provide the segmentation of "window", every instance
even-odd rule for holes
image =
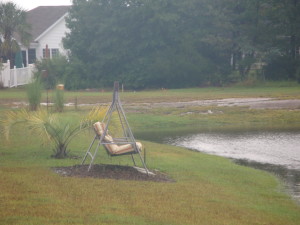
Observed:
[[[59,56],[59,49],[57,48],[51,48],[53,49],[48,49],[49,53],[48,51],[48,57],[46,55],[46,49],[43,49],[43,58],[47,58],[51,58]]]
[[[52,48],[50,49],[49,47],[48,52],[49,50],[48,55],[48,57],[46,55],[46,50],[44,47],[43,52],[43,58],[52,58],[59,56],[59,49],[57,48]]]
[[[59,49],[54,48],[52,49],[51,50],[51,54],[52,58],[55,57],[59,56]]]
[[[30,64],[34,64],[36,61],[36,49],[28,49],[28,63]]]

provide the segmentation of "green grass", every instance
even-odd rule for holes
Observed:
[[[171,176],[177,182],[171,183],[162,183],[70,177],[64,177],[54,173],[51,168],[79,164],[93,136],[91,132],[83,133],[70,144],[71,158],[60,160],[49,157],[52,153],[51,146],[42,145],[38,139],[27,135],[27,131],[19,129],[9,145],[0,136],[0,224],[140,224],[169,224],[240,225],[262,225],[298,225],[300,220],[300,207],[285,194],[282,186],[275,177],[265,172],[237,165],[225,158],[189,151],[182,148],[142,141],[147,150],[147,164],[151,170],[157,169]],[[140,133],[146,131],[168,131],[178,129],[246,129],[251,128],[268,129],[300,129],[299,110],[251,110],[245,107],[188,107],[186,108],[171,108],[143,110],[128,114],[128,119],[135,132]],[[173,101],[230,97],[254,97],[299,98],[299,86],[283,87],[273,85],[267,88],[259,87],[247,88],[237,87],[225,89],[213,88],[157,91],[130,92],[121,94],[122,102]],[[24,100],[24,90],[20,89],[0,90],[0,113],[10,107],[1,103]],[[112,92],[67,92],[66,96],[73,98],[76,94],[92,102],[96,100],[110,102]],[[132,165],[130,156],[109,158],[103,149],[99,153],[95,163]],[[83,107],[78,111],[66,110],[61,116],[71,121],[79,121],[80,116],[88,111]],[[208,110],[223,112],[211,114],[200,114]],[[190,115],[185,112],[195,112]]]
[[[285,130],[300,129],[300,114],[299,110],[279,109],[275,110],[269,109],[250,109],[247,107],[227,107],[205,106],[198,106],[196,107],[174,108],[164,108],[148,110],[144,112],[139,112],[131,113],[128,117],[130,120],[132,125],[137,132],[148,132],[158,130],[156,131],[168,132],[174,130],[185,130],[204,131],[233,129],[238,130],[280,130],[287,129]],[[208,110],[213,111],[212,115],[207,113]]]
[[[281,192],[281,187],[276,179],[267,173],[236,165],[224,158],[188,151],[181,148],[157,144],[149,142],[144,142],[148,153],[148,164],[151,169],[157,169],[170,175],[177,182],[173,183],[162,183],[67,177],[59,176],[52,171],[51,167],[79,164],[80,158],[57,160],[50,157],[50,149],[45,146],[40,146],[33,137],[20,136],[14,139],[14,144],[9,146],[1,146],[0,173],[0,183],[1,187],[0,198],[0,224],[199,224],[199,220],[206,224],[298,224],[300,217],[300,208]],[[72,155],[82,156],[84,151],[92,137],[87,133],[80,136],[72,145]],[[131,164],[130,158],[126,156],[110,159],[101,150],[96,163],[108,163],[125,165]]]
[[[288,82],[277,82],[269,83],[271,82],[251,87],[238,86],[228,87],[213,87],[199,88],[181,89],[159,90],[147,90],[141,91],[125,90],[125,92],[120,94],[123,102],[139,103],[150,102],[162,102],[185,101],[209,99],[232,98],[259,97],[269,97],[281,99],[300,99],[300,84]],[[86,90],[84,91],[66,91],[65,96],[66,102],[73,102],[77,99],[78,104],[95,103],[106,103],[111,101],[111,90]],[[26,96],[24,96],[24,88],[18,88],[16,89],[0,90],[0,104],[15,101],[26,101]],[[46,90],[43,95],[43,101],[46,102]],[[52,93],[51,89],[48,94],[51,98]]]

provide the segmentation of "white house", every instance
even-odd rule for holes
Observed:
[[[46,57],[46,53],[51,58],[59,54],[66,54],[66,51],[63,47],[62,40],[68,31],[66,26],[65,19],[71,6],[40,6],[27,12],[27,23],[31,25],[31,30],[32,40],[29,48],[22,47],[22,52],[24,65],[26,66],[33,63],[37,60],[39,60]]]
[[[41,6],[31,10],[27,12],[27,23],[31,25],[31,30],[32,40],[29,48],[21,46],[23,61],[25,68],[16,68],[10,69],[10,62],[4,63],[4,67],[0,73],[0,85],[4,87],[15,87],[26,84],[31,81],[33,74],[34,66],[29,64],[33,64],[35,61],[47,57],[45,56],[52,58],[59,54],[66,54],[66,51],[63,47],[62,40],[68,31],[66,27],[65,19],[71,6]],[[18,40],[18,37],[15,38]]]

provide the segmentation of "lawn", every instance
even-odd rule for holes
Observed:
[[[200,88],[178,89],[149,90],[139,91],[124,89],[123,93],[120,89],[120,95],[123,102],[139,103],[164,102],[189,101],[196,100],[229,98],[270,97],[280,99],[300,99],[300,84],[289,82],[279,82],[271,83],[273,82],[262,85],[246,87],[241,86],[227,87],[210,87]],[[65,95],[66,101],[73,103],[76,101],[80,104],[95,103],[106,103],[111,101],[111,89],[94,89],[90,90],[88,89],[81,91],[68,91]],[[26,95],[24,95],[24,88],[15,88],[7,90],[0,90],[0,104],[12,102],[26,101]],[[53,95],[53,91],[49,90],[48,95],[50,102]],[[45,91],[43,95],[43,101],[46,102],[47,92]]]
[[[57,160],[50,157],[51,149],[47,146],[32,143],[38,141],[33,137],[21,136],[14,138],[14,144],[1,146],[0,175],[1,194],[0,213],[0,224],[298,224],[300,217],[300,207],[290,200],[288,196],[282,192],[282,187],[275,178],[264,172],[233,164],[230,160],[219,157],[188,151],[184,149],[144,141],[147,150],[147,161],[150,169],[157,169],[171,176],[177,182],[171,183],[164,183],[69,177],[63,177],[53,172],[51,167],[79,164],[85,148],[91,139],[91,135],[87,133],[80,136],[71,146],[73,157],[69,159]],[[126,156],[110,159],[101,151],[96,163],[107,163],[125,165],[131,165],[130,158]]]
[[[190,151],[177,147],[142,141],[147,150],[147,165],[152,170],[158,170],[167,174],[176,181],[171,183],[68,177],[64,177],[53,172],[52,167],[67,166],[79,164],[93,136],[91,132],[83,133],[70,144],[70,158],[57,160],[51,157],[51,146],[41,144],[37,137],[27,135],[26,131],[18,129],[9,144],[0,136],[0,224],[151,224],[209,224],[222,225],[236,224],[297,225],[300,220],[300,208],[283,190],[283,185],[273,176],[265,172],[234,164],[228,159]],[[299,110],[252,110],[242,107],[227,107],[214,110],[223,110],[224,114],[210,115],[184,115],[185,112],[193,110],[207,110],[207,108],[192,108],[183,109],[155,109],[128,113],[128,119],[135,132],[162,130],[168,131],[182,127],[186,128],[191,126],[200,127],[217,129],[221,127],[225,129],[238,129],[245,127],[253,128],[264,122],[263,127],[271,127],[275,120],[282,119],[277,128],[283,127],[299,129]],[[160,90],[137,92],[128,92],[121,94],[122,102],[175,101],[231,97],[251,97],[300,98],[299,86],[286,87],[272,86],[267,88],[259,87],[248,88],[238,87],[225,89],[219,88],[172,90],[164,91]],[[88,92],[67,92],[68,99],[81,96],[92,103],[110,101],[111,92]],[[126,165],[132,165],[130,156],[109,158],[102,148],[95,163]],[[26,100],[22,89],[0,91],[0,101],[4,103]],[[82,107],[77,110],[68,109],[61,115],[75,121],[90,109]],[[0,114],[10,106],[2,104]]]

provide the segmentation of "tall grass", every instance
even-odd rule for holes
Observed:
[[[54,110],[57,112],[63,112],[64,108],[64,90],[62,90],[56,89],[54,92],[53,100],[54,104]]]
[[[33,81],[33,82],[27,85],[26,88],[27,97],[29,102],[29,109],[32,111],[36,111],[40,106],[42,95],[43,90],[43,86],[41,80],[39,76],[37,76]]]

